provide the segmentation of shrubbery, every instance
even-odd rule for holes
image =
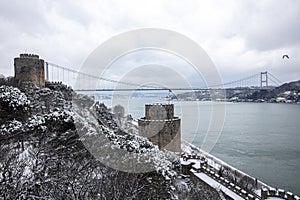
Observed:
[[[6,86],[4,85],[0,87],[0,124],[5,124],[10,121],[16,120],[21,122],[26,120],[28,112],[29,112],[30,108],[30,102],[25,94],[21,92],[18,88],[15,88],[11,86]]]

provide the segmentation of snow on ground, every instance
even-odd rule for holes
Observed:
[[[232,170],[230,171],[235,171],[241,175],[242,176],[246,176],[254,180],[255,180],[255,178],[243,172],[236,168],[208,153],[189,143],[185,141],[183,141],[182,144],[182,151],[187,153],[191,155],[192,154],[199,154],[207,159],[208,163],[208,165],[218,170],[222,167],[227,167]],[[259,180],[258,181],[258,185],[259,187],[263,187],[270,188],[270,186],[263,182]]]
[[[194,172],[195,177],[196,176],[203,181],[212,187],[218,190],[220,190],[230,197],[235,200],[244,200],[244,198],[243,198],[232,191],[223,185],[213,179],[207,175],[203,173],[198,173]]]
[[[256,179],[243,172],[235,168],[221,160],[210,154],[183,140],[182,145],[182,149],[183,153],[185,153],[189,155],[196,155],[202,157],[203,157],[207,160],[207,164],[211,167],[217,170],[221,167],[227,167],[232,171],[237,171],[240,175],[250,177],[248,178],[254,179]],[[218,182],[203,173],[197,173],[192,169],[191,171],[199,178],[213,187],[217,189],[220,188],[225,193],[229,196],[232,195],[236,195],[239,197],[236,197],[230,196],[234,199],[244,199],[238,195]],[[181,164],[184,165],[188,165],[192,163],[194,168],[200,168],[200,164],[201,160],[199,159],[191,159],[185,160],[181,157]],[[263,187],[268,189],[272,189],[276,190],[277,189],[271,187],[268,185],[258,180],[258,187],[261,188]],[[268,200],[280,200],[284,198],[276,197],[268,197]],[[261,196],[261,189],[258,189],[254,191],[258,196]]]
[[[138,121],[136,120],[132,120],[132,124],[136,126],[138,126]]]
[[[216,181],[204,173],[198,173],[192,169],[191,172],[200,179],[209,185],[217,190],[221,190],[222,191],[227,195],[232,198],[236,200],[243,199],[245,198],[243,198],[232,191],[225,186]],[[194,166],[192,167],[199,168],[200,168],[200,160],[198,159],[190,159],[186,161],[184,161],[181,157],[181,164],[186,165],[188,165],[192,163],[196,163],[192,165]]]

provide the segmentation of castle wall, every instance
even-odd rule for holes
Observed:
[[[153,143],[159,146],[160,149],[166,149],[175,152],[181,152],[181,121],[178,117],[174,117],[174,104],[147,104],[145,107],[145,117],[138,120],[139,132],[140,135],[146,137]]]
[[[15,79],[15,80],[18,85],[23,82],[31,82],[35,84],[36,86],[41,87],[45,87],[44,62],[45,61],[41,59],[40,60],[38,55],[30,54],[20,54],[20,57],[14,58]]]
[[[146,119],[156,120],[167,119],[172,119],[174,116],[174,105],[172,104],[146,104],[145,107],[145,113]]]

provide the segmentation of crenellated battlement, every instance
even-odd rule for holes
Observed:
[[[26,58],[39,59],[39,55],[33,54],[22,53],[21,55],[20,53],[20,58]]]

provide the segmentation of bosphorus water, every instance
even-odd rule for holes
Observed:
[[[264,182],[274,187],[280,188],[300,194],[300,130],[300,105],[286,104],[258,103],[221,103],[226,105],[226,109],[225,122],[220,136],[216,144],[210,153],[223,160],[231,165]],[[190,142],[199,147],[201,147],[211,119],[211,111],[212,107],[210,102],[184,101],[173,101],[176,115],[182,117],[182,138]],[[144,106],[146,103],[163,102],[167,102],[162,100],[146,98],[134,98],[122,103],[134,118],[139,118],[144,116]],[[198,116],[189,115],[189,113],[193,113],[196,109],[200,110]],[[111,100],[104,100],[109,107]],[[194,125],[199,123],[198,128]]]

